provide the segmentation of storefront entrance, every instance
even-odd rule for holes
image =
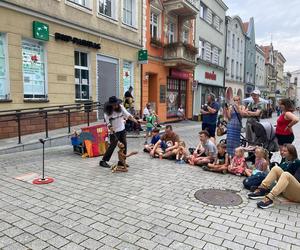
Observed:
[[[183,108],[186,112],[186,94],[187,80],[182,80],[170,78],[168,78],[167,81],[167,118],[177,117],[177,111],[181,104]]]
[[[117,59],[112,58],[98,55],[97,58],[97,101],[103,104],[107,101],[110,96],[118,96],[118,91],[119,73],[119,63]],[[103,117],[103,111],[101,108],[98,113],[98,119],[102,119]]]

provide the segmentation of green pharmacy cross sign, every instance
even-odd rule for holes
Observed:
[[[41,22],[35,21],[33,21],[33,37],[36,39],[47,41],[49,41],[49,25]]]
[[[145,50],[142,49],[138,51],[138,62],[141,64],[147,64],[148,62],[148,52],[149,51]]]

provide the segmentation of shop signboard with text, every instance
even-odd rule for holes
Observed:
[[[200,83],[206,84],[209,85],[213,85],[222,87],[223,85],[224,75],[224,71],[220,69],[214,67],[210,67],[206,65],[198,65],[195,70],[195,80],[196,80]]]

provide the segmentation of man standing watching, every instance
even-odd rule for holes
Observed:
[[[138,121],[125,109],[123,105],[121,105],[122,101],[113,95],[106,104],[105,102],[104,113],[104,119],[111,133],[110,136],[110,144],[102,159],[99,163],[100,167],[108,168],[112,167],[107,163],[110,159],[117,145],[118,141],[124,144],[125,148],[124,153],[127,154],[127,142],[126,137],[125,124],[124,119],[128,119],[134,122],[134,123],[138,123]],[[123,165],[119,161],[118,165]]]
[[[260,121],[260,119],[262,112],[263,109],[260,100],[260,91],[256,89],[251,94],[251,96],[253,100],[248,106],[246,110],[246,115],[247,119],[246,126],[246,138],[249,143],[250,141],[250,143],[255,141],[255,136],[252,127],[253,124]]]
[[[208,131],[210,137],[215,138],[215,134],[217,123],[217,119],[219,108],[220,108],[219,104],[215,101],[216,98],[214,94],[212,93],[210,93],[207,97],[207,104],[202,105],[202,109],[200,111],[202,115],[202,130],[204,130]]]

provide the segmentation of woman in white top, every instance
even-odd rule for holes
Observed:
[[[138,123],[136,119],[125,109],[123,105],[121,105],[122,101],[113,95],[105,105],[104,110],[104,119],[111,133],[110,138],[110,144],[102,159],[99,164],[101,166],[107,168],[112,167],[107,163],[110,159],[117,145],[118,141],[119,141],[125,145],[125,155],[127,151],[127,146],[125,126],[124,119],[128,119],[136,123]]]

